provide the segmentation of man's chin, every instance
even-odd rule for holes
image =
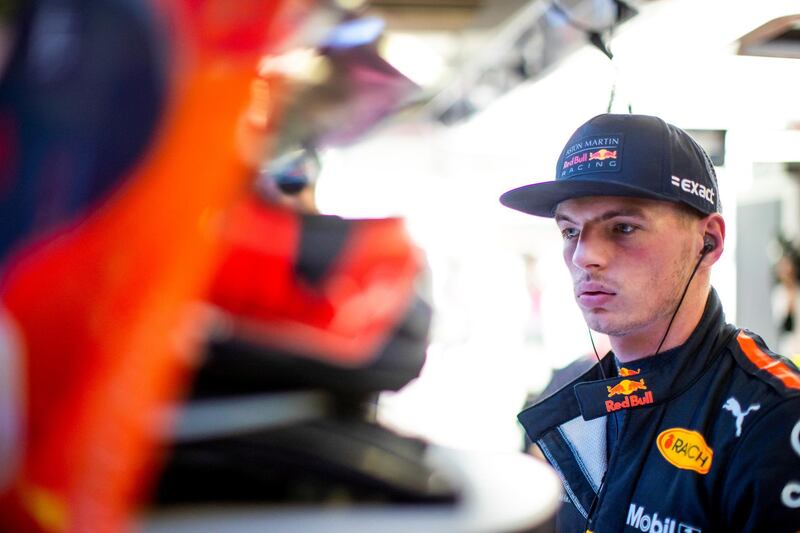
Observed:
[[[594,309],[590,310],[583,310],[583,315],[586,323],[589,328],[594,331],[605,334],[610,334],[618,329],[613,322],[609,312],[603,309]]]

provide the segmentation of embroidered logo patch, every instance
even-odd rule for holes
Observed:
[[[581,139],[568,146],[564,151],[559,163],[559,178],[568,178],[588,172],[619,172],[622,167],[622,135],[609,135],[605,136],[594,136]]]
[[[614,386],[607,386],[608,394],[609,398],[616,395],[629,395],[635,391],[640,390],[646,390],[647,388],[644,378],[636,380],[623,379]]]
[[[692,470],[704,475],[708,473],[711,467],[713,456],[713,451],[707,444],[703,436],[698,432],[682,428],[670,428],[660,433],[656,440],[657,448],[665,459],[671,464],[679,469]]]
[[[652,404],[654,400],[652,391],[645,392],[644,395],[632,395],[636,391],[642,391],[647,390],[645,379],[642,378],[638,380],[624,379],[612,386],[606,386],[609,398],[619,395],[625,395],[624,399],[620,401],[607,400],[605,403],[606,412],[610,413],[618,410]],[[636,373],[628,374],[629,371],[623,368],[620,372],[626,370],[626,375],[634,375]]]

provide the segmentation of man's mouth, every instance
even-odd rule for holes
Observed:
[[[591,295],[602,294],[613,295],[617,293],[610,287],[604,284],[595,282],[583,282],[578,285],[577,290],[579,296],[585,294]]]
[[[613,289],[603,284],[595,282],[586,282],[578,285],[577,290],[577,299],[579,304],[586,307],[596,307],[601,306],[609,302],[616,294]]]

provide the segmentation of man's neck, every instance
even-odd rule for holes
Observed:
[[[710,285],[687,294],[671,326],[669,326],[671,315],[664,318],[644,330],[634,332],[621,336],[609,336],[609,340],[615,355],[621,363],[627,363],[656,355],[656,350],[668,327],[669,331],[657,353],[661,353],[681,345],[687,341],[701,320],[710,289]]]

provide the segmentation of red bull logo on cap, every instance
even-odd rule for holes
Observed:
[[[584,153],[577,155],[571,157],[564,160],[561,168],[566,169],[573,167],[574,165],[578,165],[587,162],[589,158],[589,154],[585,151]]]
[[[621,170],[622,152],[622,135],[610,135],[608,136],[594,136],[578,140],[567,146],[562,154],[559,173],[560,178],[577,176],[586,172],[602,172],[617,171]]]
[[[602,161],[608,159],[617,159],[617,150],[609,150],[604,148],[593,152],[589,152],[589,160],[598,160]]]

